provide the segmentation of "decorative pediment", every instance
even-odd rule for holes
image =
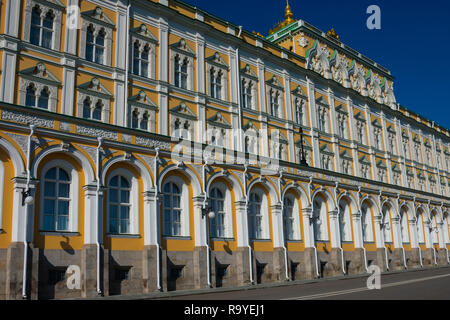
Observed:
[[[434,182],[436,182],[436,179],[433,174],[430,173],[428,176],[429,181]]]
[[[61,83],[51,72],[47,70],[46,66],[42,63],[38,63],[35,67],[29,68],[19,72],[19,76],[20,75],[25,78],[32,79],[30,80],[37,79],[41,82],[47,82],[47,83],[52,85],[56,85]]]
[[[382,169],[386,169],[387,167],[385,164],[382,160],[378,160],[376,163],[376,165],[377,167]]]
[[[281,143],[287,144],[288,143],[288,139],[280,132],[282,131],[277,130],[273,130],[271,133],[270,138],[273,139],[279,139],[277,140]]]
[[[226,120],[220,112],[217,112],[214,116],[208,119],[208,122],[213,125],[229,129],[230,127],[231,129],[231,124]]]
[[[396,163],[392,165],[392,171],[396,172],[397,173],[401,173],[401,170],[398,164],[396,164]]]
[[[407,167],[406,170],[406,174],[409,176],[414,176],[414,175],[413,171],[411,167]]]
[[[396,132],[393,126],[394,125],[390,125],[387,127],[387,131],[395,134]]]
[[[367,155],[364,155],[360,157],[359,160],[359,161],[361,164],[370,165],[371,162],[370,161],[366,156]]]
[[[170,113],[177,115],[184,118],[193,119],[197,119],[197,117],[193,111],[183,102],[181,104],[169,110]]]
[[[329,107],[328,101],[322,96],[321,95],[318,99],[317,98],[315,102],[317,102],[315,103],[323,106]]]
[[[312,147],[310,143],[309,143],[307,139],[303,139],[303,145],[305,149],[312,149]],[[301,146],[301,139],[299,139],[294,143],[299,147]]]
[[[205,59],[206,62],[220,67],[228,69],[228,65],[222,58],[218,52],[215,52],[213,55]]]
[[[129,102],[135,104],[137,104],[143,107],[149,107],[156,108],[156,104],[149,98],[143,90],[141,90],[138,94],[134,96],[129,98]]]
[[[307,95],[300,85],[298,86],[293,90],[292,91],[291,93],[293,94],[301,97],[307,99]]]
[[[137,35],[146,40],[152,41],[153,42],[157,42],[157,40],[156,38],[147,27],[145,24],[141,24],[140,26],[131,30],[131,32],[135,35]]]
[[[77,87],[82,91],[84,91],[90,94],[99,95],[107,98],[111,98],[112,94],[105,88],[97,78],[92,78],[92,80]]]
[[[246,64],[240,71],[242,75],[243,74],[256,80],[259,78],[257,76],[251,68],[250,65]]]
[[[94,10],[86,11],[81,13],[82,17],[95,22],[98,23],[106,25],[109,27],[114,27],[114,24],[112,20],[106,15],[101,7],[97,6]]]
[[[419,139],[418,135],[414,135],[413,140],[415,142],[420,143],[420,137]]]
[[[365,123],[365,118],[362,112],[359,112],[353,117],[357,120],[364,121]]]
[[[63,8],[65,8],[65,6],[61,1],[57,0],[42,0],[38,1],[40,2],[51,5],[58,7],[62,9]]]
[[[328,144],[324,144],[320,147],[320,151],[321,153],[333,155],[334,153],[330,147],[329,148]]]
[[[376,127],[381,128],[382,126],[378,119],[376,119],[372,121],[372,125]]]
[[[185,39],[182,38],[177,42],[170,45],[170,48],[173,50],[178,51],[184,54],[190,55],[191,56],[195,56],[195,53],[190,47],[187,43]]]
[[[431,147],[431,143],[430,143],[429,139],[425,139],[424,145],[427,147]]]
[[[335,107],[336,112],[347,114],[347,110],[343,104],[339,104],[339,105]]]
[[[266,83],[267,85],[279,88],[279,89],[283,89],[283,88],[282,84],[281,84],[276,76],[271,76],[273,77],[266,81]]]
[[[352,155],[345,149],[340,153],[340,157],[347,160],[353,160]]]
[[[409,137],[408,133],[406,129],[402,129],[402,137],[408,139],[409,139]]]

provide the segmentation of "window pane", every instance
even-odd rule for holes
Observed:
[[[44,199],[44,216],[45,214],[49,214],[53,215],[55,212],[55,202],[54,200],[50,200],[46,199],[45,201]]]
[[[53,29],[53,20],[54,20],[51,14],[49,12],[44,19],[43,21],[43,25],[44,27],[49,29]]]
[[[44,223],[43,227],[45,231],[54,231],[55,227],[54,222],[54,216],[52,215],[44,215],[44,220],[43,225]]]
[[[58,228],[57,226],[58,231],[67,230],[68,230],[68,216],[58,216]]]
[[[61,169],[59,169],[59,180],[64,181],[70,181],[69,175],[67,174],[65,170]]]
[[[103,48],[97,47],[95,51],[95,62],[101,64],[105,63],[103,62],[104,50]]]
[[[69,213],[69,201],[58,201],[58,215],[68,215]]]
[[[117,187],[118,185],[118,176],[113,177],[110,181],[110,186],[112,186]]]
[[[40,45],[40,28],[33,26],[31,26],[30,35],[30,43],[31,43],[35,45]]]
[[[96,120],[101,120],[101,114],[102,110],[100,105],[99,107],[98,103],[97,105],[93,112],[92,118]]]
[[[48,30],[43,30],[42,35],[42,46],[46,48],[51,48],[53,32]]]
[[[35,90],[34,87],[30,86],[27,89],[26,96],[26,100],[25,105],[28,106],[35,106],[36,100],[35,94]]]
[[[140,75],[146,77],[148,77],[148,63],[143,61],[141,61],[141,71]]]
[[[114,205],[110,205],[109,208],[110,219],[114,219],[118,218],[117,206]]]
[[[130,187],[129,183],[127,179],[123,177],[121,177],[121,187],[124,188],[130,188]]]
[[[120,225],[121,223],[120,228],[120,233],[127,234],[129,233],[129,221],[127,220],[121,220]]]
[[[117,203],[118,201],[118,190],[116,189],[111,188],[109,191],[109,200],[110,202],[114,202]]]
[[[125,220],[129,220],[129,207],[125,206],[121,206],[120,209],[120,219]]]
[[[92,44],[88,43],[87,42],[86,49],[86,60],[91,61],[93,61],[94,53],[94,46]]]
[[[118,233],[118,228],[117,223],[119,222],[115,219],[111,219],[109,229],[111,234],[112,233]]]
[[[48,170],[45,176],[45,180],[46,179],[56,180],[56,170],[58,169],[54,168],[51,168],[53,169]]]
[[[59,197],[68,198],[70,197],[69,192],[70,188],[70,184],[62,183],[60,183],[59,186],[58,195]]]
[[[47,180],[44,184],[44,196],[47,197],[55,197],[56,195],[56,183],[54,182],[47,182]]]

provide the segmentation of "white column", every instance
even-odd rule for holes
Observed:
[[[208,236],[206,231],[208,216],[202,217],[202,212],[204,196],[198,196],[193,198],[194,212],[194,218],[195,246],[198,247],[203,246],[207,246],[207,238]]]
[[[257,66],[258,72],[257,77],[258,75],[259,92],[260,112],[263,113],[267,113],[268,111],[266,105],[266,100],[265,79],[265,72],[264,63],[261,59],[257,59]]]
[[[315,167],[320,167],[320,158],[319,145],[317,131],[318,127],[316,117],[315,94],[315,86],[313,82],[307,77],[307,86],[309,107],[309,111],[311,127],[312,155],[313,162]]]
[[[377,248],[385,248],[384,243],[381,228],[382,215],[379,213],[378,215],[374,216],[375,230],[376,242]]]
[[[331,244],[332,248],[339,248],[341,243],[339,225],[339,211],[336,209],[329,212],[330,229],[331,239]]]
[[[353,238],[355,248],[363,248],[364,246],[363,238],[362,229],[361,212],[359,211],[356,213],[352,214],[353,226],[353,230],[354,240]]]
[[[353,164],[354,171],[356,176],[359,177],[361,176],[360,171],[358,152],[358,148],[356,142],[355,144],[355,140],[357,140],[355,127],[356,129],[355,119],[354,121],[353,105],[352,100],[348,96],[346,100],[347,101],[347,105],[349,117],[349,139],[351,140],[351,144],[350,146],[352,150]]]
[[[273,246],[276,248],[283,247],[284,245],[283,228],[283,224],[282,207],[280,203],[277,204],[271,207],[272,217]]]
[[[398,216],[394,216],[396,217],[391,217],[392,223],[393,234],[394,248],[402,248],[401,228],[400,223],[400,217]]]
[[[168,47],[168,33],[169,27],[167,21],[162,17],[160,17],[159,26],[159,57],[158,61],[159,65],[159,79],[163,84],[158,85],[157,89],[159,90],[159,128],[158,133],[162,135],[168,135],[169,133],[168,126],[169,128],[168,105],[168,88],[164,83],[169,83],[168,70],[169,61],[168,54],[169,56]]]
[[[206,94],[205,87],[205,62],[204,58],[205,44],[204,38],[197,32],[196,39],[196,46],[197,62],[196,66],[197,80],[197,91],[201,94]],[[202,143],[206,143],[206,103],[204,97],[199,97],[196,99],[198,110],[198,114],[199,118],[197,122],[198,140],[195,140]]]
[[[237,241],[237,246],[240,247],[247,247],[249,244],[248,223],[247,214],[247,206],[245,201],[238,201],[234,204],[236,209]]]
[[[26,178],[17,177],[12,179],[13,183],[13,192],[12,196],[13,200],[12,228],[11,237],[11,242],[23,242],[25,239],[25,235],[24,231],[25,227],[25,216],[26,206],[22,202],[23,199],[22,192],[26,190]],[[28,223],[30,220],[30,210],[27,212],[28,216]],[[27,226],[27,232],[29,229]]]
[[[102,188],[99,192],[98,207],[97,204],[96,194],[97,186],[95,185],[87,185],[83,187],[85,192],[84,195],[85,203],[84,236],[84,244],[95,244],[98,238],[100,244],[103,242],[103,190]],[[98,217],[97,214],[97,209],[98,211]]]
[[[160,236],[159,209],[158,201],[162,201],[162,195],[158,195],[158,199],[155,198],[155,190],[143,192],[144,206],[144,245],[158,245]]]
[[[382,134],[384,147],[384,152],[387,165],[387,182],[391,184],[393,183],[393,181],[392,176],[393,178],[392,170],[391,157],[388,152],[388,136],[387,138],[388,132],[386,126],[386,121],[385,116],[383,112],[381,112],[381,113]]]
[[[22,0],[7,0],[6,3],[5,26],[5,34],[16,38],[19,38],[19,26],[21,22],[22,21],[20,12],[21,4]]]
[[[305,248],[310,248],[314,247],[314,237],[313,230],[310,220],[311,222],[312,209],[310,207],[302,209],[302,215],[304,230],[304,240]]]
[[[330,107],[331,127],[332,141],[334,153],[335,153],[334,160],[335,171],[337,172],[341,172],[342,174],[342,169],[340,164],[339,141],[336,135],[338,135],[338,131],[337,127],[336,118],[335,103],[334,94],[331,88],[329,88],[328,91],[328,100]]]
[[[408,219],[409,228],[410,232],[410,239],[411,247],[414,248],[419,248],[418,237],[417,222],[415,218],[411,219]]]

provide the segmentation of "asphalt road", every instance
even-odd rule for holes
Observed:
[[[314,283],[296,284],[286,286],[261,288],[239,291],[198,294],[159,298],[159,300],[450,300],[450,267],[445,268],[429,269],[406,272],[381,275],[381,289],[368,290],[367,285],[367,280],[369,276],[360,278],[349,278],[337,280],[322,280]]]

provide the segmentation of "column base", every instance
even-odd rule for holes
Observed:
[[[161,253],[160,256],[159,266],[157,257],[159,249],[157,245],[148,245],[144,247],[142,252],[143,270],[143,289],[144,293],[148,293],[157,291],[161,291],[162,287],[161,282]],[[159,273],[159,280],[160,288],[158,288],[158,271]]]
[[[408,268],[421,268],[421,263],[420,259],[421,257],[420,248],[412,248],[410,252],[409,251],[410,258],[408,262],[407,260],[407,264]]]
[[[23,299],[22,295],[23,281],[24,244],[21,242],[14,242],[9,245],[7,250],[6,269],[6,300],[21,300]],[[27,285],[27,293],[30,286],[30,282],[28,280]],[[28,261],[30,260],[28,255]]]
[[[405,268],[404,258],[403,253],[403,249],[399,248],[395,248],[392,253],[392,259],[390,267],[390,269],[394,271],[397,270],[404,270]]]
[[[377,266],[381,269],[382,272],[384,272],[388,270],[386,258],[386,253],[387,249],[383,248],[377,248],[376,255],[376,262]]]
[[[315,254],[315,249],[313,248],[305,248],[303,255],[303,265],[301,269],[301,278],[306,280],[310,279],[314,279],[318,277],[317,274],[317,262]]]
[[[81,294],[83,298],[91,298],[99,296],[97,285],[97,244],[88,244],[83,246],[81,256]],[[104,296],[105,292],[103,292],[104,286],[103,287],[105,273],[100,270],[100,291],[101,289]],[[104,266],[104,262],[105,260],[103,247],[101,244],[100,249],[100,266]]]
[[[206,246],[194,247],[193,258],[194,280],[194,288],[199,289],[208,288],[208,278],[209,276],[207,266],[207,257],[208,259],[207,252],[208,249]]]
[[[437,251],[437,264],[440,266],[444,266],[449,264],[448,262],[447,255],[447,251],[444,249],[442,248]]]
[[[234,276],[236,286],[245,286],[251,284],[250,276],[249,251],[248,247],[238,247],[236,251],[233,254],[233,267],[232,271]],[[252,275],[255,277],[255,274]]]
[[[424,262],[423,260],[423,265],[426,266],[435,266],[435,261],[434,250],[431,248],[427,248],[424,253],[423,256]]]

